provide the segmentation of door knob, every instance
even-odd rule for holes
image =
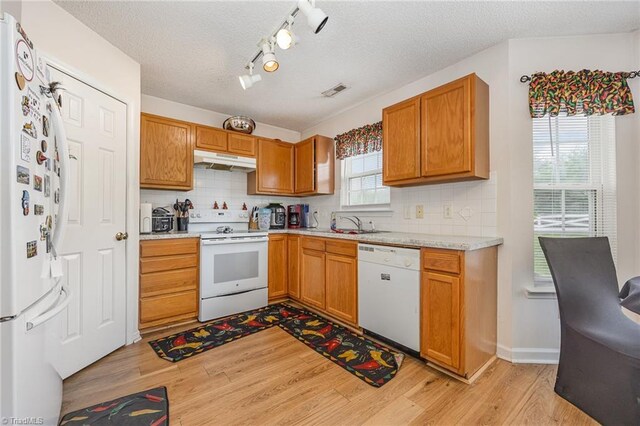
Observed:
[[[123,232],[120,232],[116,233],[115,237],[117,241],[125,240],[128,238],[128,234],[127,232],[121,233]]]

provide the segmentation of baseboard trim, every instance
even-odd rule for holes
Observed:
[[[509,348],[502,345],[498,345],[497,350],[497,356],[502,359],[515,363],[530,364],[557,364],[559,361],[559,349],[553,348]]]

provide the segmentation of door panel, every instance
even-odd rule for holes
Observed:
[[[300,289],[302,301],[316,307],[323,309],[325,308],[325,253],[306,249],[302,249],[300,264]]]
[[[232,133],[228,133],[228,152],[243,156],[254,157],[256,156],[256,138],[248,135]]]
[[[294,191],[294,145],[289,143],[279,141],[264,139],[258,139],[257,175],[259,192],[292,194]]]
[[[422,175],[426,177],[467,172],[471,171],[470,88],[469,78],[465,78],[440,87],[428,92],[421,97],[422,131]]]
[[[287,235],[270,235],[268,245],[268,295],[269,299],[287,296]]]
[[[412,179],[420,177],[420,98],[414,98],[387,108],[383,109],[383,182],[391,182]]]
[[[300,237],[295,235],[288,235],[287,238],[288,260],[288,292],[289,296],[296,299],[300,299],[300,251]]]
[[[295,144],[295,191],[297,194],[304,193],[312,193],[315,189],[316,174],[315,149],[315,141],[313,137],[304,141]]]
[[[326,310],[331,314],[343,320],[352,324],[357,324],[357,262],[356,258],[332,254],[326,254]]]
[[[62,100],[62,113],[71,153],[76,159],[70,159],[70,191],[69,195],[70,213],[67,230],[61,251],[64,262],[63,283],[71,289],[72,299],[66,313],[58,321],[60,341],[54,356],[54,363],[63,377],[67,377],[126,343],[125,310],[126,306],[125,241],[115,241],[116,232],[125,232],[126,190],[126,105],[52,67],[52,80],[61,82],[65,90]]]
[[[155,188],[188,190],[192,188],[193,158],[192,128],[191,124],[146,114],[142,114],[140,126],[140,188]]]
[[[200,126],[196,126],[195,145],[197,149],[203,149],[221,152],[227,152],[228,149],[227,134],[224,130],[208,127]]]
[[[421,355],[445,365],[456,371],[460,368],[460,335],[461,331],[460,304],[460,278],[430,271],[422,272],[422,322]]]

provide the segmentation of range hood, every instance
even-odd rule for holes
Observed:
[[[256,170],[256,159],[254,158],[243,157],[230,154],[217,153],[199,150],[194,150],[194,164],[201,164],[206,165],[209,169],[229,171],[235,171],[248,173]]]

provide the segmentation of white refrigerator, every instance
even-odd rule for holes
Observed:
[[[0,15],[0,283],[0,424],[56,424],[60,413],[63,380],[49,361],[50,349],[58,338],[53,319],[64,312],[72,295],[61,283],[62,265],[55,252],[62,242],[66,220],[67,164],[69,160],[67,145],[55,91],[51,93],[48,69],[22,27],[11,15]]]

